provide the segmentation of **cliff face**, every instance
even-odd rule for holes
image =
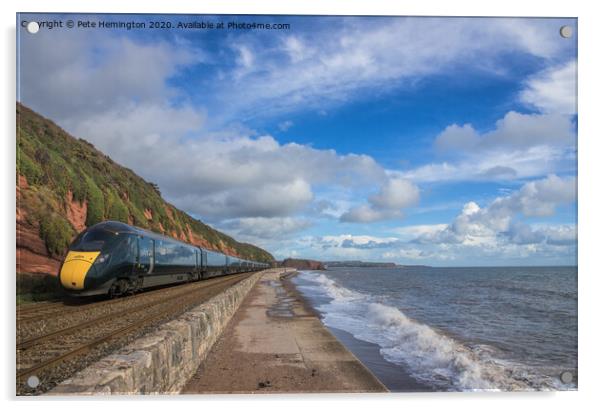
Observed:
[[[42,117],[23,105],[17,103],[17,184],[16,188],[17,272],[56,274],[62,257],[76,234],[86,228],[103,220],[117,220],[167,235],[189,243],[235,256],[258,261],[270,262],[274,260],[270,253],[251,244],[241,243],[197,220],[163,200],[156,185],[144,180],[132,171],[117,164],[86,141],[72,137],[52,122]]]
[[[281,266],[286,267],[295,268],[301,270],[325,270],[324,265],[319,261],[303,259],[293,259],[289,258],[282,261]]]

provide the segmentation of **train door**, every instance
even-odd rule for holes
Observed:
[[[196,258],[196,273],[198,277],[199,280],[203,278],[202,274],[204,270],[203,262],[203,258],[202,251],[199,250],[195,250]]]
[[[146,237],[139,237],[138,240],[139,250],[139,254],[138,269],[140,273],[147,274],[152,274],[154,267],[155,262],[154,253],[154,240]]]

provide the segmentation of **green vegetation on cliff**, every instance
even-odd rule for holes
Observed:
[[[262,249],[247,243],[241,243],[197,220],[163,200],[156,185],[146,181],[130,170],[117,164],[86,141],[72,137],[59,127],[21,104],[17,104],[17,175],[26,179],[26,188],[21,187],[17,206],[27,224],[37,228],[49,254],[55,257],[65,254],[68,245],[77,233],[77,217],[81,218],[81,225],[89,226],[104,220],[117,220],[198,244],[244,258],[268,262],[274,261],[272,255]]]

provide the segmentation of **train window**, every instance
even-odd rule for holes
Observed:
[[[196,263],[194,250],[190,247],[169,241],[161,241],[157,242],[156,253],[157,258],[156,262],[161,265],[171,265],[194,266]]]
[[[135,237],[131,235],[126,235],[122,241],[116,247],[114,258],[114,262],[120,262],[124,261],[135,260],[137,256],[137,242]]]
[[[222,267],[226,265],[226,256],[222,254],[208,251],[207,254],[207,265],[215,267],[215,266]]]

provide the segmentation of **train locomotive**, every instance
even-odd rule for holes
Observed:
[[[86,296],[106,294],[112,297],[135,292],[151,287],[181,282],[187,282],[242,272],[258,271],[269,267],[269,264],[237,258],[188,244],[174,239],[123,223],[114,221],[105,221],[90,227],[79,234],[70,246],[59,272],[59,279],[62,286],[68,293],[78,296]]]

